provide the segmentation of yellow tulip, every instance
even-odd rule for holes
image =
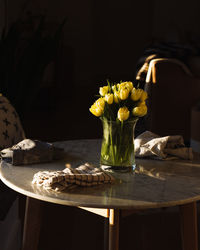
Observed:
[[[148,97],[148,95],[146,91],[142,91],[142,93],[140,99],[141,101],[145,101]]]
[[[90,110],[90,112],[96,116],[98,116],[98,117],[102,115],[104,111],[105,103],[105,102],[104,98],[100,97],[102,98],[97,99],[94,104],[93,104],[89,110]]]
[[[125,88],[129,90],[130,92],[133,88],[133,83],[129,81],[125,81],[127,82],[123,82],[119,84],[117,84],[118,89],[120,90]]]
[[[121,83],[120,85],[119,82],[116,86],[119,91],[122,87],[123,87]]]
[[[145,105],[146,107],[146,102],[144,101],[140,102],[142,101],[138,102],[137,106],[144,106]]]
[[[115,103],[119,103],[119,92],[115,91],[114,94],[114,101]]]
[[[105,103],[105,102],[104,98],[100,97],[102,98],[97,99],[95,103],[95,105],[102,109],[104,109]]]
[[[113,94],[109,94],[109,93],[105,95],[105,100],[108,104],[112,104],[113,102],[114,97]]]
[[[108,86],[102,86],[104,87],[100,87],[99,92],[101,96],[105,96],[108,92]]]
[[[126,83],[126,87],[131,91],[133,88],[133,83],[129,81],[127,82]]]
[[[92,114],[98,117],[102,115],[103,113],[103,109],[99,107],[95,104],[93,104],[90,109],[89,109]]]
[[[128,98],[129,94],[129,90],[126,88],[122,88],[119,93],[119,96],[121,100],[126,100]]]
[[[144,90],[140,89],[133,88],[131,94],[131,99],[134,101],[138,101],[141,97],[143,91]]]
[[[110,88],[112,88],[113,92],[117,91],[117,85],[114,85]]]
[[[123,106],[125,107],[121,107],[118,111],[118,115],[117,113],[118,117],[118,118],[120,121],[124,121],[128,119],[129,117],[130,112],[127,107]]]
[[[143,105],[133,108],[132,113],[134,116],[141,117],[147,114],[147,107],[144,103]]]

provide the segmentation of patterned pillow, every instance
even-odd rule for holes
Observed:
[[[25,139],[25,135],[19,117],[14,108],[10,103],[7,98],[0,94],[0,150],[11,146],[15,144],[24,139]]]

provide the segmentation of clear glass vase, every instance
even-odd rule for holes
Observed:
[[[103,133],[102,143],[101,148],[101,153],[100,164],[103,169],[114,170],[126,171],[135,169],[135,164],[134,143],[134,132],[136,123],[138,119],[135,119],[131,121],[122,121],[124,122],[116,121],[109,121],[105,119],[102,119]]]

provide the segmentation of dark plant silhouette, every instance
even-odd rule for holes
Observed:
[[[41,83],[44,71],[48,64],[55,59],[61,38],[63,27],[66,21],[66,19],[52,32],[46,32],[46,24],[44,16],[37,17],[37,22],[35,22],[35,17],[30,15],[26,20],[19,19],[10,26],[7,32],[5,26],[3,30],[0,39],[0,92],[5,95],[20,113],[22,113],[31,107],[31,106],[36,100],[37,94],[41,87]]]

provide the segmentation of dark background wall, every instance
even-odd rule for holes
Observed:
[[[89,108],[92,103],[100,85],[108,78],[113,81],[126,80],[134,80],[135,70],[137,62],[147,45],[153,40],[182,42],[186,42],[191,39],[200,39],[200,4],[199,0],[182,1],[178,0],[170,0],[166,1],[154,0],[135,1],[131,0],[69,0],[7,0],[7,22],[8,26],[20,16],[24,7],[37,14],[45,14],[48,21],[48,28],[50,29],[67,17],[67,21],[64,27],[61,45],[56,62],[48,67],[42,80],[41,89],[32,107],[23,114],[18,110],[27,138],[39,139],[49,141],[84,138],[94,138],[101,137],[101,127],[100,120],[89,113]],[[76,230],[76,239],[74,235],[68,243],[74,250],[80,244],[88,244],[84,240],[87,236],[91,236],[91,243],[88,247],[92,249],[96,243],[102,250],[103,234],[103,220],[81,211],[76,212],[71,208],[66,208],[47,203],[41,236],[40,248],[59,249],[66,245],[66,236]],[[163,249],[181,249],[180,238],[179,220],[178,213],[160,212],[153,214],[141,215],[126,219],[122,223],[122,232],[121,249],[130,249],[133,241],[136,249],[160,249],[161,244]],[[5,24],[5,1],[0,1],[0,32]],[[61,221],[65,227],[65,231],[57,224]],[[52,227],[46,228],[51,217]],[[77,235],[80,240],[76,241]],[[124,243],[130,245],[125,247]],[[57,234],[52,228],[57,230]],[[87,231],[85,226],[87,223]]]
[[[152,40],[165,41],[186,42],[191,39],[198,39],[200,31],[199,32],[200,17],[199,12],[200,8],[200,4],[198,0],[184,1],[166,1],[152,0],[138,1],[126,0],[122,1],[116,0],[106,0],[98,1],[92,0],[78,1],[52,0],[32,1],[28,0],[12,1],[7,1],[7,17],[8,25],[21,15],[24,7],[34,13],[39,14],[45,14],[48,21],[48,27],[49,29],[59,23],[67,16],[67,21],[64,27],[60,50],[57,59],[56,64],[49,68],[43,81],[42,90],[35,102],[37,108],[30,109],[24,116],[20,114],[25,130],[27,137],[31,137],[49,141],[66,139],[85,138],[92,138],[101,136],[100,121],[91,115],[88,110],[94,99],[94,95],[98,93],[98,87],[104,83],[108,79],[113,81],[126,80],[134,80],[136,64],[144,49]],[[5,16],[4,1],[0,1],[0,24],[2,30],[5,21]]]

